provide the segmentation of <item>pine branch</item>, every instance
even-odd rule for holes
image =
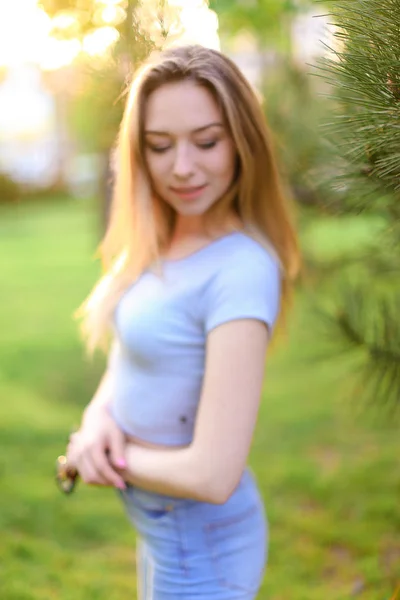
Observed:
[[[337,46],[331,50],[331,58],[322,59],[317,66],[318,73],[332,88],[331,98],[336,103],[336,111],[325,130],[337,142],[341,155],[348,163],[348,183],[352,189],[357,187],[358,178],[353,175],[358,172],[362,177],[372,180],[372,185],[393,193],[393,202],[398,202],[400,195],[400,4],[397,0],[355,0],[349,1],[331,0],[332,12],[330,16],[338,29],[335,35]]]
[[[400,292],[391,300],[388,294],[383,294],[379,299],[372,297],[370,287],[363,284],[348,283],[341,286],[339,307],[334,312],[324,311],[325,332],[330,338],[330,347],[336,347],[337,352],[343,353],[356,351],[363,357],[356,378],[356,388],[359,394],[365,402],[400,410],[400,322],[398,318],[397,311],[400,301]]]

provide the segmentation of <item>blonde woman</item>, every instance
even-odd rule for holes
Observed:
[[[282,318],[299,261],[296,238],[289,216],[264,117],[256,95],[236,66],[221,53],[194,45],[168,49],[141,69],[130,88],[117,146],[117,171],[111,219],[101,250],[106,273],[84,305],[84,325],[90,349],[111,339],[107,370],[95,395],[85,411],[79,432],[70,439],[67,460],[87,484],[116,486],[137,534],[139,598],[156,600],[235,600],[255,599],[261,583],[266,562],[268,533],[264,507],[253,475],[246,465],[259,407],[267,347]]]

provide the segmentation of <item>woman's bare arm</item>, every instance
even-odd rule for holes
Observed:
[[[101,379],[97,389],[94,395],[89,403],[84,410],[82,422],[84,422],[86,417],[92,410],[101,409],[107,409],[110,404],[111,400],[111,395],[110,374],[108,370],[106,370],[103,375]]]
[[[208,334],[204,383],[197,417],[193,443],[188,447],[170,450],[145,448],[129,443],[126,450],[127,469],[119,471],[126,481],[150,491],[222,504],[232,493],[239,481],[247,461],[257,417],[263,381],[268,334],[267,326],[260,321],[248,319],[227,322],[216,328]]]
[[[67,453],[67,460],[71,465],[78,466],[79,461],[79,469],[84,475],[84,479],[92,484],[114,486],[124,489],[125,485],[123,479],[116,469],[126,467],[125,453],[126,449],[126,442],[124,433],[120,430],[108,411],[111,400],[111,381],[110,372],[106,370],[92,399],[84,411],[80,428],[77,434],[71,437]]]

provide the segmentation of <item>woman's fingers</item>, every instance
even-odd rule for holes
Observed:
[[[103,421],[104,429],[95,437],[95,431],[86,431],[86,429],[81,430],[70,435],[67,451],[67,460],[71,465],[77,469],[83,481],[87,484],[113,486],[122,489],[126,488],[125,482],[117,469],[123,469],[127,466],[124,459],[125,441],[125,436],[107,414],[107,419]]]
[[[72,438],[72,436],[71,436],[66,450],[67,464],[73,468],[77,468],[78,450],[77,437]]]
[[[104,450],[100,447],[96,447],[91,449],[90,458],[90,470],[91,476],[96,478],[96,481],[90,483],[103,482],[100,484],[116,487],[120,489],[125,489],[126,486],[122,478],[112,467]]]
[[[112,485],[120,489],[125,489],[126,487],[125,483],[123,479],[120,474],[116,471],[114,469],[110,463],[107,455],[103,451],[99,451],[99,449],[93,452],[92,456],[97,469],[103,478],[110,482],[109,485]]]
[[[126,445],[125,436],[122,431],[117,428],[109,434],[109,459],[111,463],[115,468],[120,469],[125,469],[127,466],[125,457],[125,453]]]
[[[86,456],[80,460],[79,469],[79,473],[81,478],[84,483],[91,485],[109,486],[110,484],[101,474],[97,469],[90,457]]]
[[[72,466],[78,470],[82,480],[88,484],[95,485],[116,486],[122,488],[124,484],[122,478],[113,469],[108,461],[105,450],[102,445],[95,444],[89,445],[84,444],[78,434],[74,434],[70,439],[67,450],[67,462]]]

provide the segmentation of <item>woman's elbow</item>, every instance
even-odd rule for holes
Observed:
[[[230,460],[228,464],[224,459],[219,461],[209,454],[202,451],[196,446],[192,446],[190,451],[191,455],[190,461],[192,480],[194,491],[199,500],[205,502],[213,504],[224,504],[230,498],[240,481],[242,469],[239,466],[235,467]]]
[[[203,479],[199,491],[203,501],[213,504],[225,504],[231,496],[239,483],[239,478],[235,479],[235,481],[231,480],[225,475],[223,476],[219,473],[213,471],[213,469],[209,469],[208,472]]]

